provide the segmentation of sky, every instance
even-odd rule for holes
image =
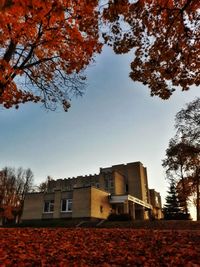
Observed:
[[[104,48],[103,53],[97,56],[95,62],[87,69],[87,86],[84,96],[72,99],[72,106],[66,114],[62,109],[54,112],[45,110],[38,104],[22,104],[19,109],[0,109],[0,169],[6,166],[29,168],[33,170],[35,184],[41,183],[49,175],[55,179],[98,173],[100,167],[108,167],[113,165],[139,161],[147,168],[149,187],[161,193],[163,203],[165,198],[168,185],[162,164],[169,141],[175,135],[174,124],[175,114],[189,102],[200,96],[200,91],[195,86],[185,93],[179,90],[168,100],[162,100],[157,97],[150,97],[150,91],[147,86],[132,81],[129,76],[132,54],[122,55],[116,55],[108,48]]]

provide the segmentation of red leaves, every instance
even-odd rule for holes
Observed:
[[[62,228],[52,229],[36,229],[32,228],[16,229],[2,229],[0,231],[1,246],[0,251],[0,265],[3,266],[105,266],[164,266],[198,266],[200,259],[200,231],[159,231],[143,230],[121,229],[66,229]]]
[[[15,83],[11,82],[7,87],[7,90],[5,90],[0,98],[0,106],[1,104],[6,108],[10,108],[14,105],[17,110],[19,106],[18,105],[22,103],[25,103],[31,101],[36,103],[40,101],[41,101],[40,97],[34,95],[30,92],[23,91],[17,88]]]
[[[199,36],[200,28],[198,23],[200,2],[199,0],[181,0],[177,1],[171,0],[146,0],[132,1],[124,0],[110,1],[108,7],[104,10],[103,15],[109,29],[103,35],[105,42],[112,47],[116,54],[120,54],[127,53],[133,49],[133,59],[131,66],[130,78],[134,81],[138,81],[150,87],[151,96],[157,95],[163,99],[168,99],[176,89],[180,88],[184,91],[188,90],[191,85],[199,86],[200,80],[199,70],[200,65],[197,59],[200,52],[199,47]]]
[[[36,102],[41,101],[47,107],[54,110],[59,102],[60,105],[65,101],[69,102],[71,96],[81,94],[84,84],[79,73],[86,68],[93,59],[94,55],[100,52],[102,46],[99,39],[99,35],[98,22],[99,16],[96,9],[98,5],[98,1],[86,1],[58,0],[0,0],[0,100],[0,104],[7,108],[21,104],[29,101]]]

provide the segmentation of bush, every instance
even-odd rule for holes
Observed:
[[[50,227],[74,227],[81,221],[79,220],[73,219],[69,218],[71,219],[43,219],[27,220],[20,222],[22,223],[16,224],[11,224],[5,226],[7,227],[33,227],[37,228]]]
[[[164,214],[164,219],[167,220],[191,220],[190,214],[188,213],[173,213],[175,214],[171,213],[166,214],[168,213]]]
[[[128,221],[132,220],[131,216],[128,214],[111,214],[108,216],[108,220],[111,221]]]

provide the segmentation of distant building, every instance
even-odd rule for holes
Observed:
[[[106,219],[110,213],[121,214],[128,214],[134,219],[138,219],[143,220],[153,218],[159,219],[162,217],[161,206],[161,199],[160,194],[153,189],[149,190],[148,185],[147,172],[145,167],[139,162],[135,162],[126,164],[116,165],[106,168],[100,168],[99,174],[83,176],[79,176],[75,178],[52,180],[48,181],[47,191],[44,193],[30,193],[26,195],[24,205],[22,220],[42,219],[65,218],[93,218]]]

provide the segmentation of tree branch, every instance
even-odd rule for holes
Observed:
[[[3,61],[4,60],[7,62],[9,62],[12,57],[13,53],[14,54],[16,47],[17,43],[16,43],[11,39],[10,43],[7,50],[6,51],[3,57]]]

